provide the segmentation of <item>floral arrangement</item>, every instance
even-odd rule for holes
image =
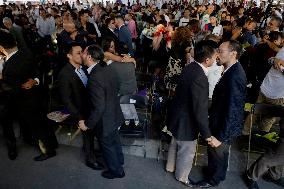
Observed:
[[[143,35],[150,39],[152,39],[155,31],[156,31],[156,27],[151,27],[149,28],[144,28],[142,32]]]
[[[156,31],[154,32],[154,36],[157,37],[161,36],[160,35],[165,33],[166,31],[166,27],[164,25],[160,24],[156,26]]]
[[[158,37],[162,35],[165,35],[163,36],[166,42],[167,42],[171,41],[171,37],[172,33],[173,32],[171,27],[170,26],[166,27],[164,25],[160,24],[156,26],[156,31],[154,33],[154,37]]]

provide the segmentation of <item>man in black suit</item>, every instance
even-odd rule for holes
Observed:
[[[3,128],[3,133],[7,143],[9,160],[15,160],[17,156],[16,140],[13,128],[13,122],[16,118],[21,125],[25,127],[24,130],[28,130],[38,143],[42,153],[33,159],[36,161],[42,161],[47,159],[56,155],[54,148],[57,143],[57,141],[53,143],[52,138],[54,139],[54,134],[50,126],[48,128],[46,117],[42,108],[42,102],[39,95],[39,89],[37,86],[39,83],[36,65],[31,52],[26,49],[17,49],[16,42],[12,35],[12,34],[1,31],[0,34],[0,46],[2,46],[1,50],[6,54],[6,59],[3,67],[1,85],[0,90],[4,99],[4,107],[0,113],[0,121]]]
[[[209,87],[208,80],[206,76],[207,72],[207,67],[209,67],[216,61],[217,55],[217,44],[212,41],[201,41],[194,47],[195,61],[184,68],[180,76],[180,79],[177,86],[175,95],[169,110],[168,121],[168,127],[173,136],[173,140],[169,150],[169,156],[172,156],[172,153],[176,153],[175,168],[175,175],[176,179],[190,187],[194,186],[188,178],[190,172],[196,148],[198,134],[200,133],[205,140],[212,145],[216,143],[216,139],[211,134],[208,124],[208,99]],[[177,147],[177,152],[172,152],[172,149]],[[168,163],[173,163],[174,160],[168,159]]]
[[[81,63],[82,65],[82,59],[81,57],[82,49],[79,44],[75,43],[71,43],[66,50],[69,63],[64,66],[59,74],[58,78],[59,84],[59,90],[62,102],[64,106],[67,110],[70,115],[67,122],[71,123],[73,125],[78,125],[78,122],[87,118],[88,108],[89,105],[87,92],[86,87],[88,78],[86,73],[82,68]],[[87,166],[95,170],[100,170],[104,167],[100,163],[96,162],[95,158],[94,149],[94,133],[91,129],[87,131],[82,133],[83,137],[83,143],[85,155],[85,162]]]
[[[112,18],[107,18],[105,21],[106,28],[104,29],[102,33],[102,37],[103,39],[107,39],[109,38],[113,39],[115,43],[115,47],[118,48],[119,42],[119,40],[116,33],[115,32],[116,27],[115,24],[115,20]],[[117,53],[118,52],[117,50],[119,49],[116,49]]]
[[[96,133],[101,146],[104,160],[108,169],[107,171],[102,172],[102,176],[109,179],[117,178],[121,178],[125,176],[123,167],[124,161],[119,135],[118,128],[122,123],[123,117],[119,102],[118,91],[119,85],[115,74],[113,70],[103,62],[104,57],[104,53],[102,49],[95,45],[93,45],[86,48],[82,55],[84,63],[88,66],[89,77],[87,85],[87,89],[90,96],[91,104],[91,109],[89,118],[85,121],[80,121],[79,126],[83,131],[87,131],[89,129],[93,129]]]
[[[124,22],[124,18],[121,16],[117,16],[115,19],[115,24],[118,29],[118,37],[120,44],[120,48],[123,48],[124,45],[126,45],[128,50],[128,52],[133,58],[134,54],[134,53],[132,45],[132,40],[131,33],[127,26],[126,26]]]
[[[209,113],[209,125],[212,135],[218,139],[219,143],[213,147],[209,146],[208,149],[208,173],[206,181],[203,181],[198,185],[202,188],[208,188],[213,186],[217,186],[220,182],[225,180],[228,163],[229,149],[233,139],[240,135],[243,127],[244,109],[246,94],[246,85],[247,85],[245,73],[241,65],[238,61],[242,49],[239,43],[236,41],[231,40],[221,44],[219,48],[219,56],[218,65],[224,65],[224,71],[221,78],[215,87],[213,94],[211,107]]]

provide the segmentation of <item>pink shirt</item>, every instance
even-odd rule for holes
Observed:
[[[129,19],[128,26],[128,27],[131,33],[131,37],[132,39],[136,39],[138,37],[136,29],[136,25],[135,21],[131,19],[130,21]]]

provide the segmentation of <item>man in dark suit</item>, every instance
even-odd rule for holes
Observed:
[[[3,133],[7,143],[9,160],[15,160],[17,156],[16,141],[15,135],[13,129],[13,122],[16,118],[23,127],[23,130],[27,130],[30,134],[38,143],[42,153],[33,159],[36,161],[42,161],[47,159],[56,155],[54,148],[57,143],[57,141],[53,143],[52,138],[54,139],[54,134],[50,126],[48,128],[46,117],[42,108],[42,102],[39,95],[39,89],[37,86],[39,83],[36,64],[30,51],[23,49],[19,50],[16,45],[16,42],[12,35],[12,34],[1,31],[0,34],[0,44],[3,48],[1,50],[5,51],[6,56],[6,60],[3,67],[1,85],[0,90],[5,100],[2,99],[4,107],[0,113],[0,121],[3,128]]]
[[[128,49],[129,54],[133,57],[134,55],[134,53],[132,45],[132,40],[131,33],[127,26],[125,25],[124,20],[122,16],[117,16],[115,19],[115,24],[118,29],[118,37],[120,44],[119,46],[123,45],[122,46],[126,45]]]
[[[107,171],[102,172],[102,176],[109,179],[120,178],[124,177],[125,175],[123,167],[124,161],[119,135],[118,128],[122,123],[123,117],[119,102],[118,89],[119,88],[117,79],[113,70],[103,62],[104,56],[103,50],[99,46],[93,45],[86,48],[82,56],[84,62],[88,67],[89,77],[87,85],[87,89],[90,96],[91,104],[91,109],[89,118],[85,121],[80,121],[79,126],[83,131],[87,131],[89,129],[94,129],[100,142],[104,160],[108,169]]]
[[[69,63],[64,66],[59,74],[58,78],[59,84],[59,90],[62,102],[64,106],[67,110],[70,115],[67,122],[73,125],[78,125],[78,122],[87,118],[88,112],[88,107],[89,105],[87,92],[86,87],[88,78],[86,73],[82,68],[81,63],[82,65],[82,59],[81,57],[82,49],[79,44],[75,43],[71,43],[66,50]],[[91,129],[87,131],[82,133],[83,137],[83,143],[85,155],[85,162],[87,166],[95,170],[100,170],[104,167],[100,163],[95,161],[94,146],[94,133]]]
[[[175,152],[177,156],[175,162],[176,165],[175,174],[176,179],[188,186],[191,187],[194,186],[188,178],[191,169],[196,147],[198,134],[200,133],[202,137],[210,144],[215,144],[216,140],[211,134],[208,124],[208,99],[209,87],[208,80],[206,76],[207,72],[207,67],[209,67],[216,61],[217,55],[217,44],[212,41],[201,41],[194,47],[195,61],[184,68],[182,72],[176,89],[176,93],[172,102],[172,104],[169,110],[168,121],[168,127],[173,136],[173,141],[169,150],[169,157]],[[174,161],[168,158],[168,164]],[[176,146],[177,148],[177,152],[172,151]]]
[[[105,39],[109,38],[113,39],[115,43],[115,47],[118,48],[119,42],[119,40],[116,33],[115,32],[116,27],[115,24],[115,20],[112,18],[107,18],[105,21],[106,28],[102,31],[102,38]],[[118,50],[117,48],[116,51]]]
[[[244,109],[246,94],[246,88],[247,82],[245,73],[241,65],[238,61],[241,51],[242,50],[240,44],[236,41],[231,40],[221,44],[219,48],[219,56],[218,65],[224,65],[224,71],[221,78],[215,87],[213,94],[211,107],[209,113],[209,125],[212,135],[217,138],[219,142],[217,145],[208,147],[208,173],[206,181],[203,181],[198,185],[202,188],[207,188],[217,186],[220,182],[225,180],[228,163],[228,159],[230,144],[232,143],[233,139],[240,135],[243,127]]]

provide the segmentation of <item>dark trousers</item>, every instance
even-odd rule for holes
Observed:
[[[53,131],[53,128],[48,126],[47,121],[48,121],[42,109],[40,109],[40,102],[36,91],[31,89],[28,91],[14,91],[7,93],[6,97],[6,101],[3,106],[1,113],[1,117],[0,121],[3,128],[3,133],[6,140],[8,144],[14,146],[16,142],[15,134],[13,127],[13,121],[18,120],[21,126],[22,133],[26,136],[32,137],[36,140],[41,142],[44,146],[46,152],[52,151],[57,145],[57,141]]]
[[[93,130],[89,130],[82,132],[83,140],[83,147],[85,158],[86,163],[87,161],[93,163],[95,163],[96,159],[95,157],[94,146],[94,139],[95,135]]]
[[[230,146],[228,144],[222,143],[219,147],[215,148],[208,146],[208,179],[209,183],[215,186],[217,186],[220,182],[225,180],[228,164],[229,150]]]
[[[113,132],[106,136],[102,136],[100,139],[101,146],[102,150],[103,157],[107,167],[109,171],[110,171],[115,174],[121,174],[122,170],[123,172],[124,158],[121,145],[120,138],[118,130],[113,131]]]

